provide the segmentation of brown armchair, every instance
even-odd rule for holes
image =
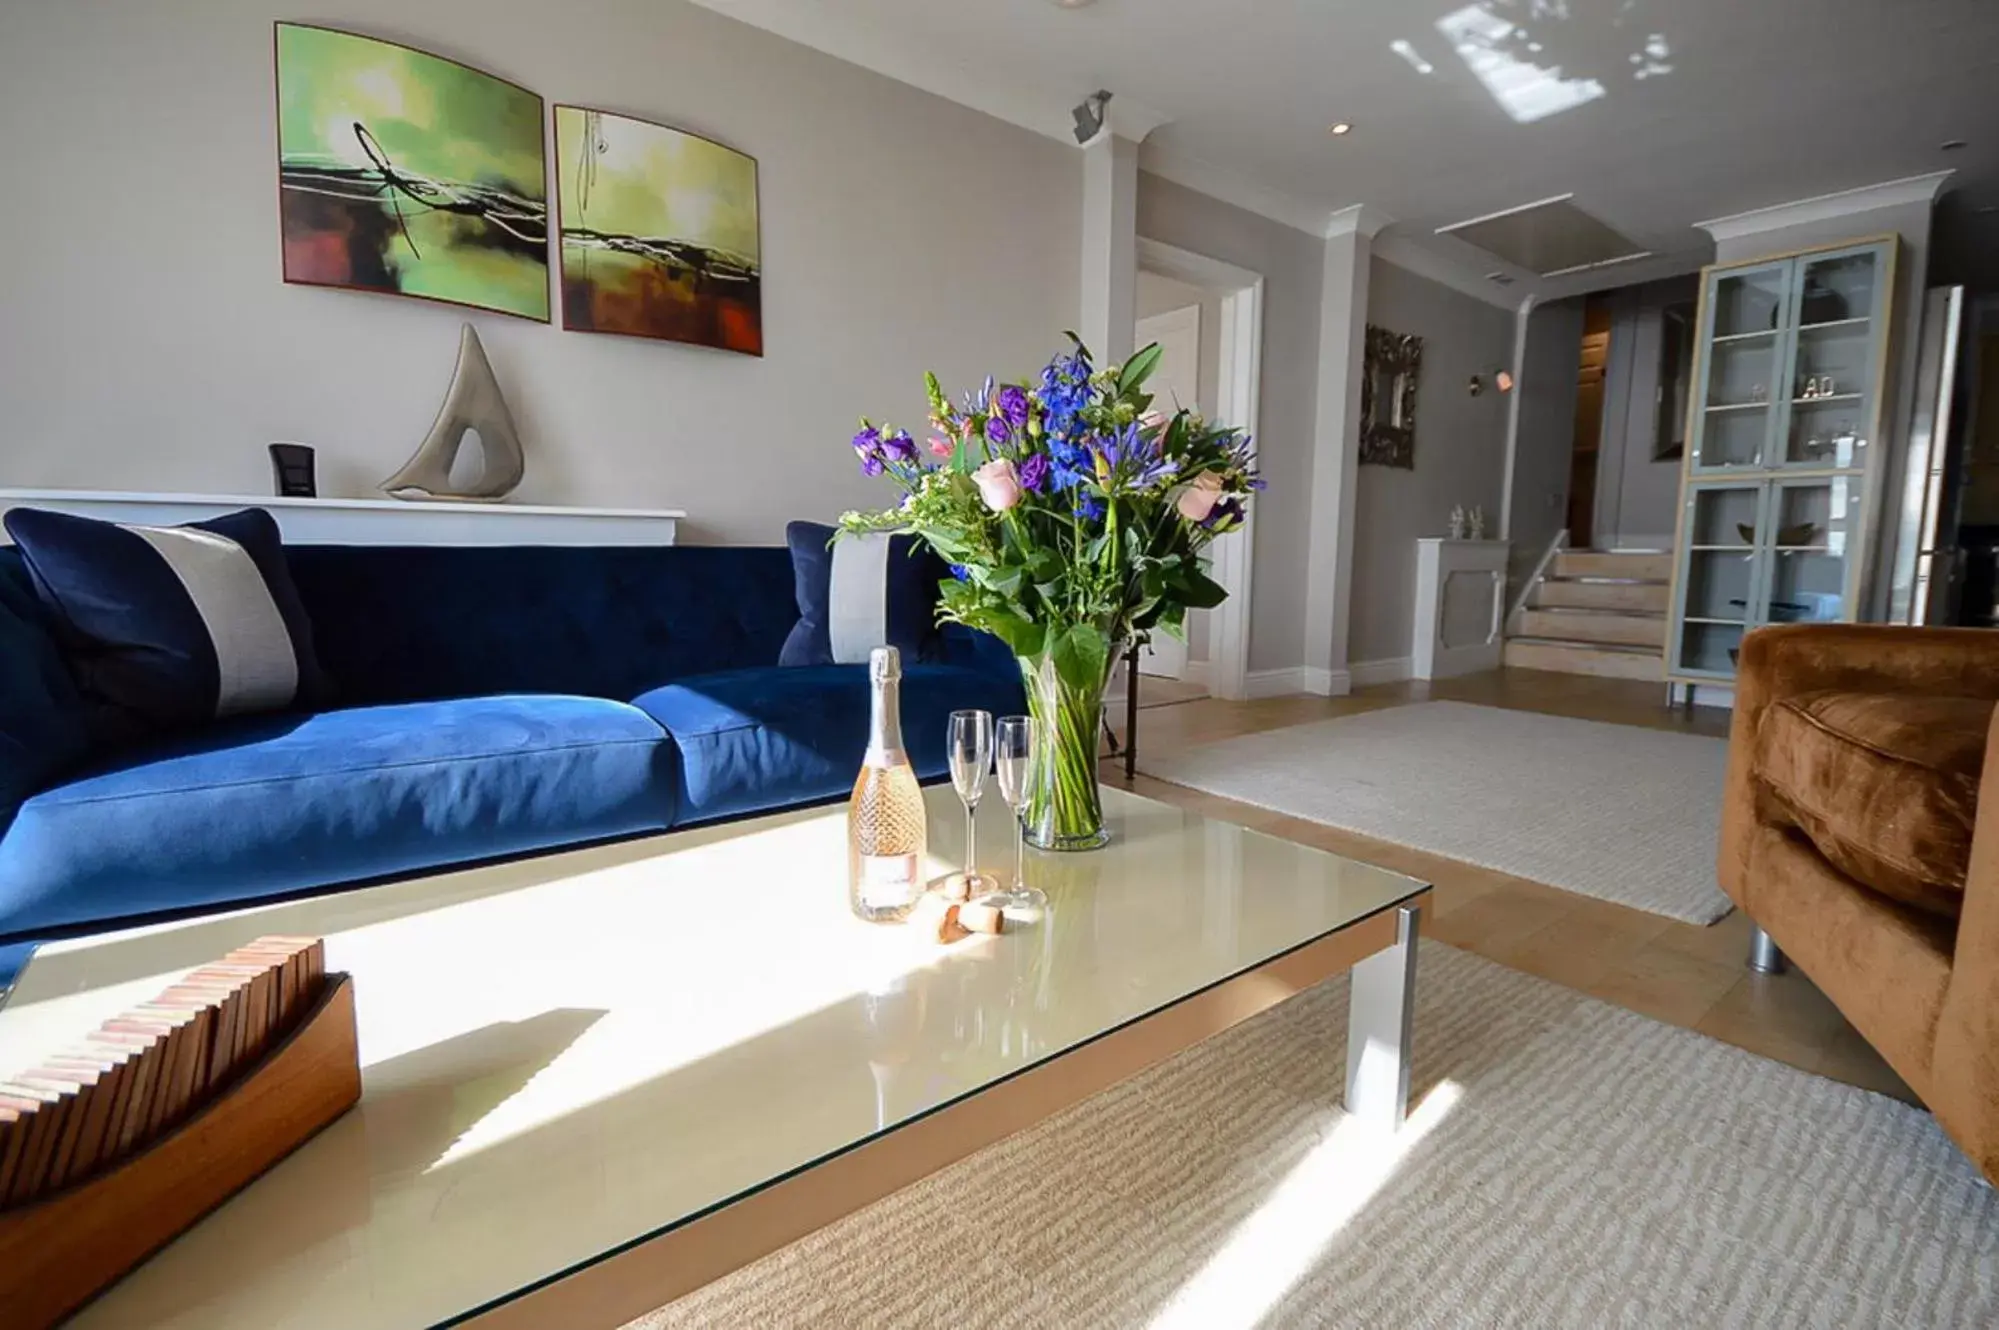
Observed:
[[[1999,693],[1999,631],[1854,625],[1795,625],[1762,629],[1747,636],[1740,655],[1721,832],[1719,882],[1736,903],[1816,983],[1919,1096],[1987,1177],[1999,1181],[1999,797],[1979,809],[1980,783],[1999,792],[1999,743],[1988,743]]]

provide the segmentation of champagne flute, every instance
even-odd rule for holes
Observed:
[[[976,811],[993,759],[994,721],[992,713],[982,710],[953,711],[948,718],[947,750],[950,773],[954,787],[966,809],[965,885],[969,894],[984,893],[998,884],[977,872],[976,837]]]
[[[1046,905],[1045,893],[1025,884],[1025,842],[1022,807],[1026,799],[1028,776],[1034,748],[1033,725],[1029,716],[1001,717],[997,724],[995,748],[997,777],[1002,798],[1013,812],[1016,837],[1015,873],[1010,889],[987,899],[1007,910],[1043,910]]]

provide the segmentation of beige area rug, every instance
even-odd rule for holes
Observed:
[[[1717,835],[1727,747],[1720,739],[1451,702],[1394,707],[1157,754],[1140,747],[1140,770],[1159,779],[1690,923],[1711,924],[1732,908],[1716,884]]]
[[[1999,1325],[1999,1201],[1920,1109],[1776,1063],[1429,942],[1420,960],[1414,1117],[1394,1143],[1359,1136],[1339,1110],[1347,982],[1338,978],[633,1324],[637,1327],[1139,1327],[1232,1330],[1253,1327],[1894,1327]]]

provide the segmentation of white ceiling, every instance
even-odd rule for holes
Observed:
[[[1100,0],[1076,10],[1034,0],[701,0],[706,6],[1059,138],[1069,137],[1069,107],[1098,86],[1113,90],[1113,125],[1144,140],[1145,167],[1316,232],[1333,212],[1361,204],[1394,218],[1386,242],[1424,257],[1469,286],[1500,265],[1435,228],[1563,193],[1660,257],[1542,283],[1526,277],[1500,300],[1531,291],[1547,298],[1697,266],[1712,250],[1695,221],[1948,168],[1953,211],[1969,244],[1999,248],[1999,183],[1999,0],[1479,0]],[[1335,120],[1355,125],[1344,138],[1325,132]]]

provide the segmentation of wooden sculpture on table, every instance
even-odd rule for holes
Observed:
[[[462,329],[460,350],[452,379],[434,423],[414,456],[397,472],[380,484],[384,492],[395,498],[497,502],[517,488],[524,475],[524,456],[516,425],[474,328],[468,323]],[[476,433],[481,451],[481,473],[477,481],[461,487],[454,485],[450,474],[468,433]]]
[[[361,1092],[352,985],[347,975],[326,973],[319,939],[271,936],[237,949],[31,1067],[0,1076],[0,1322],[10,1329],[53,1326],[353,1106]]]

